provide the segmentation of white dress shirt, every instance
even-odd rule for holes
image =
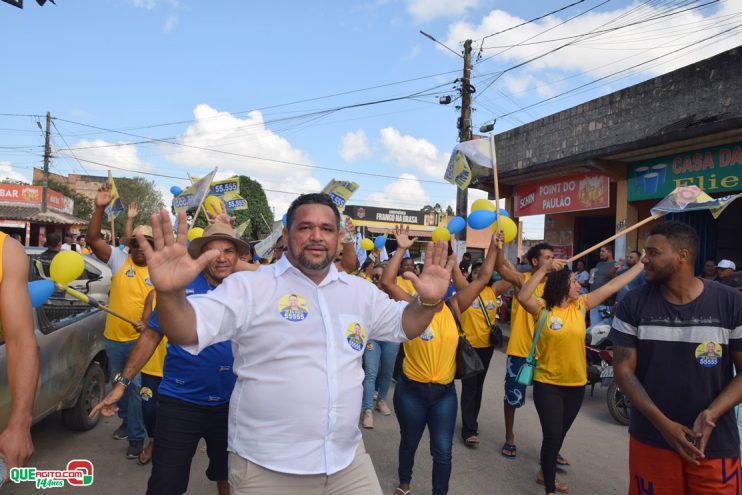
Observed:
[[[406,303],[394,301],[366,280],[337,271],[332,263],[327,277],[318,285],[305,276],[283,256],[274,266],[253,272],[239,272],[228,277],[212,292],[187,298],[196,313],[198,345],[184,347],[194,354],[216,342],[232,340],[237,382],[230,400],[228,450],[265,468],[278,472],[296,474],[334,474],[352,463],[361,436],[358,426],[361,406],[363,373],[362,356],[368,339],[399,342],[407,340],[400,320]]]

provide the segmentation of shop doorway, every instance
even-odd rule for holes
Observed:
[[[578,253],[610,237],[615,234],[615,216],[611,215],[605,216],[583,216],[575,217],[575,252]],[[587,255],[587,263],[588,270],[596,265],[599,260],[599,254],[597,250]]]

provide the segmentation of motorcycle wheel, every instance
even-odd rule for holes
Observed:
[[[615,381],[609,385],[606,396],[608,409],[612,417],[620,424],[625,425],[629,425],[630,419],[630,403],[628,399],[619,389]]]

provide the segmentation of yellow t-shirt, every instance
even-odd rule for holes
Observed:
[[[512,297],[510,331],[510,335],[506,351],[507,355],[519,357],[527,357],[531,347],[535,328],[533,318],[519,303],[516,297]],[[541,297],[543,293],[545,283],[539,284],[534,292],[534,297]],[[525,281],[529,279],[531,275],[530,273],[524,273]]]
[[[164,360],[166,355],[167,341],[167,337],[163,335],[163,337],[152,355],[146,364],[142,367],[141,372],[149,375],[161,377],[163,376]]]
[[[490,347],[489,337],[490,333],[490,327],[488,326],[480,305],[479,299],[475,299],[472,304],[461,316],[461,322],[464,333],[468,340],[474,348],[483,348]],[[496,323],[497,309],[497,299],[495,294],[490,286],[486,286],[480,293],[480,297],[483,302],[490,321],[493,325]]]
[[[578,299],[571,302],[566,308],[552,307],[542,329],[537,345],[537,353],[538,359],[536,368],[534,372],[534,381],[561,386],[584,386],[587,382],[585,340],[586,329],[585,318],[587,310],[585,304],[587,295],[583,295]],[[535,318],[540,321],[541,311]]]
[[[152,284],[149,278],[147,266],[137,266],[129,255],[126,260],[112,277],[109,301],[110,309],[119,313],[134,321],[140,320],[142,315],[144,303],[147,295],[153,288]],[[136,340],[140,335],[132,325],[108,313],[106,320],[104,336],[110,340],[121,342]]]
[[[412,282],[400,276],[396,276],[396,285],[410,295],[415,296],[416,292],[412,283]]]
[[[418,337],[403,344],[405,355],[403,362],[403,371],[405,376],[411,380],[423,383],[449,384],[454,380],[456,368],[456,350],[458,343],[458,332],[454,318],[449,308],[444,305],[442,309],[436,313],[428,328]]]

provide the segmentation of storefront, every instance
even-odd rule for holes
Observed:
[[[78,233],[80,227],[87,225],[87,221],[77,218],[72,215],[74,204],[73,200],[53,190],[48,190],[47,199],[47,211],[42,212],[42,188],[38,186],[7,184],[0,184],[0,230],[10,235],[17,235],[23,244],[29,246],[44,246],[48,233],[57,232],[62,236],[66,233]]]
[[[640,219],[650,215],[649,211],[658,201],[668,195],[677,187],[695,185],[711,196],[716,198],[742,191],[742,139],[733,142],[715,146],[686,150],[647,160],[638,161],[628,165],[628,201],[636,210]],[[706,258],[737,260],[742,263],[742,242],[740,242],[740,225],[742,225],[742,203],[736,201],[728,207],[718,219],[712,221],[709,212],[699,212],[676,214],[670,217],[691,224],[698,231],[701,243],[697,266],[698,271]],[[648,227],[639,233],[640,246]]]

